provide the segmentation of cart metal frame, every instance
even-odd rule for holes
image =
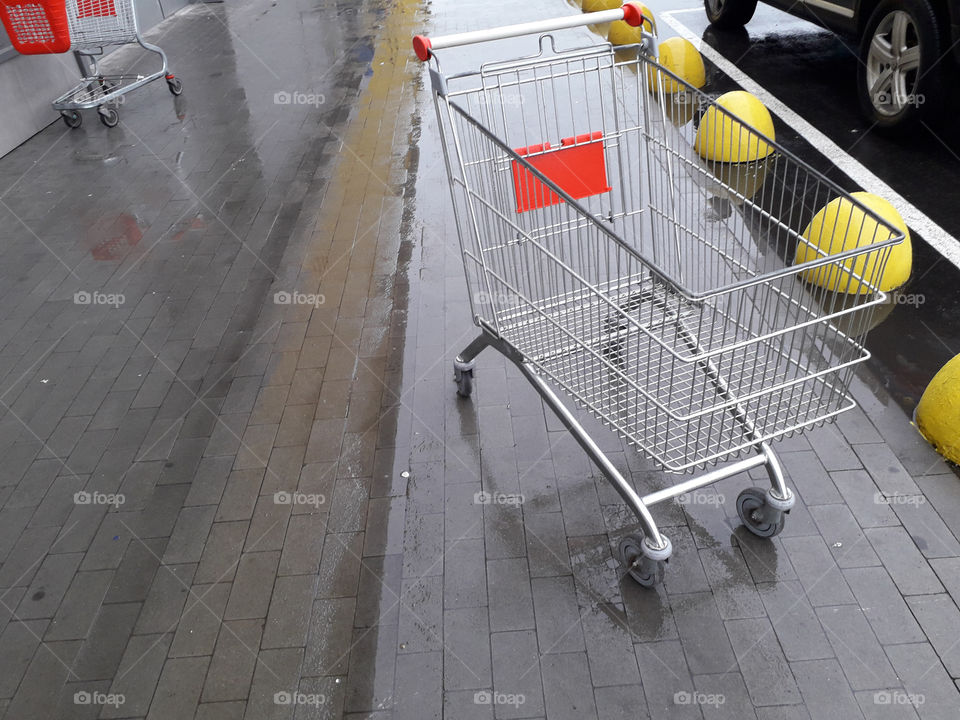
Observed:
[[[161,48],[146,41],[140,31],[135,8],[135,0],[66,0],[67,14],[71,38],[71,47],[83,80],[52,102],[53,108],[60,112],[65,123],[72,128],[79,127],[83,120],[78,110],[95,108],[102,123],[108,127],[115,127],[119,121],[119,114],[113,106],[121,102],[125,95],[158,79],[164,78],[171,93],[175,96],[182,94],[182,82],[169,69],[167,56]],[[105,75],[99,71],[98,60],[108,47],[135,43],[160,58],[160,68],[146,75],[125,73]]]
[[[848,393],[854,367],[870,356],[861,342],[885,296],[878,285],[890,250],[904,235],[828,179],[652,61],[657,40],[645,32],[641,45],[615,51],[609,44],[557,51],[550,31],[624,19],[635,27],[643,24],[640,8],[629,2],[621,9],[432,38],[416,36],[413,47],[429,69],[473,317],[482,332],[453,361],[459,395],[471,395],[478,353],[491,346],[517,367],[637,517],[643,535],[626,535],[618,547],[626,572],[644,587],[657,583],[672,552],[671,542],[658,528],[649,507],[755,468],[765,467],[769,488],[747,487],[737,499],[737,512],[749,531],[764,538],[779,534],[795,499],[769,441],[820,425],[856,405]],[[641,497],[548,383],[549,379],[667,472],[688,472],[724,461],[723,465]],[[729,122],[745,147],[772,148],[768,158],[730,166],[695,158],[686,124],[675,119],[667,84],[674,82],[722,125]],[[535,158],[554,151],[547,142],[569,134],[564,147],[600,142],[612,176],[611,187],[576,197],[537,167]],[[842,231],[873,232],[873,242],[831,254],[819,249],[812,260],[790,264],[786,254],[811,241],[796,230],[813,211],[803,203],[837,197],[855,207]],[[540,35],[540,53],[449,76],[443,74],[435,50],[524,35]],[[760,223],[771,247],[751,245],[743,225],[716,230],[696,203],[700,193],[740,208],[740,214]],[[781,188],[767,191],[766,167],[802,191],[799,204]],[[537,185],[532,207],[524,207],[519,175],[525,172]],[[525,97],[534,101],[520,120],[516,117]],[[637,95],[635,112],[625,99]],[[619,99],[603,100],[611,88]]]

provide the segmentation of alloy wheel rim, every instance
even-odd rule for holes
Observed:
[[[899,115],[908,105],[923,101],[915,94],[920,74],[920,44],[916,25],[912,17],[905,11],[897,10],[886,15],[875,29],[870,45],[866,64],[867,86],[871,102],[876,111],[885,116]]]

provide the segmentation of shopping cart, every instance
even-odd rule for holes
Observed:
[[[903,240],[902,234],[813,169],[654,62],[655,38],[645,34],[640,45],[615,50],[609,43],[557,51],[551,31],[623,19],[637,27],[643,22],[639,8],[631,3],[620,9],[434,38],[415,37],[417,57],[430,62],[430,74],[473,317],[481,332],[453,362],[459,395],[471,395],[477,354],[489,345],[511,359],[636,514],[642,534],[627,534],[619,543],[620,560],[633,579],[646,587],[658,581],[673,548],[652,517],[649,507],[763,465],[771,487],[747,487],[736,499],[737,514],[749,531],[764,538],[778,535],[795,500],[770,441],[822,424],[856,405],[848,392],[855,366],[870,357],[862,343],[876,307],[886,300],[878,285],[891,247]],[[704,472],[641,497],[550,387],[552,383],[668,473]],[[540,34],[538,54],[447,76],[435,53],[448,47]],[[710,114],[718,142],[737,142],[752,152],[739,164],[712,162],[694,148]],[[831,232],[860,232],[862,246],[831,255],[811,250],[807,261],[794,264],[798,245],[813,248]],[[855,209],[816,236],[802,231],[819,207],[840,196]]]
[[[166,80],[170,92],[176,96],[182,94],[182,83],[168,68],[167,58],[162,49],[145,41],[140,33],[133,0],[0,0],[0,17],[16,49],[24,54],[60,53],[73,50],[83,81],[53,102],[54,109],[59,111],[65,123],[73,129],[83,124],[80,110],[96,108],[101,122],[108,127],[117,126],[120,117],[114,106],[128,93],[161,77]],[[98,71],[97,57],[103,55],[105,47],[136,43],[146,50],[160,56],[161,68],[149,74],[122,74],[104,75]]]

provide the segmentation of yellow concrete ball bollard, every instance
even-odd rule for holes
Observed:
[[[898,288],[907,282],[912,272],[912,246],[907,226],[895,208],[882,197],[862,191],[851,195],[904,234],[904,241],[890,248],[882,278],[874,278],[876,265],[886,251],[882,250],[847,259],[841,266],[825,265],[803,272],[804,280],[831,291],[853,294],[864,294],[872,292],[866,283],[851,275],[850,270],[868,283],[876,283],[879,279],[879,288],[885,292]],[[820,251],[829,255],[888,240],[889,233],[848,199],[840,197],[831,201],[815,215],[802,234],[805,241],[798,244],[794,264],[799,264],[823,257]]]
[[[915,412],[915,420],[918,428],[924,438],[933,445],[938,452],[951,462],[960,464],[960,354],[948,362],[934,377],[924,392]]]
[[[732,91],[719,96],[715,103],[732,114],[735,118],[721,112],[711,105],[701,120],[695,142],[695,148],[699,155],[708,160],[730,163],[753,162],[768,156],[775,151],[773,147],[762,139],[758,133],[775,140],[775,131],[771,115],[760,100],[746,91]]]
[[[620,8],[623,4],[622,0],[583,0],[582,5],[582,10],[585,12],[595,12]]]
[[[627,45],[640,43],[642,39],[642,31],[655,35],[657,34],[656,21],[652,12],[647,6],[640,4],[640,9],[643,16],[642,26],[633,26],[623,20],[612,22],[607,37],[610,43],[614,45]]]
[[[706,80],[705,67],[701,54],[691,42],[683,38],[677,37],[671,37],[658,44],[657,63],[693,87],[698,89],[703,87]],[[664,94],[672,94],[687,89],[667,74],[657,73],[654,65],[648,63],[647,68],[648,83],[653,92],[659,92],[662,81]]]

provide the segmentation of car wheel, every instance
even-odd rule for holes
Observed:
[[[883,0],[869,18],[861,42],[860,55],[861,61],[858,71],[858,91],[862,108],[867,118],[883,129],[905,130],[938,103],[939,86],[940,34],[935,14],[928,0]]]
[[[721,29],[735,29],[742,28],[752,18],[757,6],[757,0],[703,0],[708,20],[713,25]]]

